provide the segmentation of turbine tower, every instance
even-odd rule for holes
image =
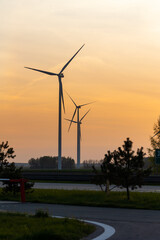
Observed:
[[[61,159],[62,149],[61,151],[62,145],[62,124],[61,103],[63,103],[63,108],[65,113],[65,107],[64,102],[63,91],[62,80],[60,80],[64,77],[63,72],[65,69],[69,64],[82,48],[83,48],[84,44],[81,47],[73,56],[63,67],[59,73],[55,73],[41,70],[33,68],[27,67],[25,67],[25,68],[36,71],[49,75],[53,76],[57,76],[58,77],[59,85],[59,108],[58,127],[58,170],[61,170],[62,166],[61,165]]]
[[[88,104],[84,104],[76,107],[75,111],[73,115],[72,120],[68,119],[66,119],[64,120],[70,121],[70,125],[68,130],[70,129],[72,122],[75,123],[77,123],[77,168],[80,168],[80,148],[81,132],[81,127],[82,121],[86,115],[87,115],[90,110],[90,109],[85,113],[83,117],[79,120],[79,110],[80,108],[82,106],[90,104],[89,102]],[[77,110],[77,121],[74,121],[73,119],[76,112]],[[79,107],[78,109],[77,107],[78,107]]]

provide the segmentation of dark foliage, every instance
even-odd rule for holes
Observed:
[[[56,157],[46,156],[42,156],[44,157],[36,158],[38,159],[31,158],[28,162],[30,166],[31,169],[57,169],[58,167],[58,159],[57,155]],[[65,158],[67,157],[62,157],[62,169],[74,169],[75,167],[75,163],[74,159],[73,159],[69,157]]]
[[[41,218],[48,218],[49,216],[48,211],[43,210],[39,209],[37,210],[36,211],[34,217]]]
[[[132,151],[132,145],[133,145],[132,141],[128,138],[127,139],[122,147],[121,149],[119,146],[118,151],[115,151],[114,158],[114,163],[116,167],[116,175],[117,175],[115,184],[118,186],[126,188],[127,194],[127,198],[129,199],[130,198],[129,191],[129,186],[133,190],[137,188],[142,186],[144,177],[148,176],[151,172],[151,168],[145,169],[143,169],[144,165],[144,163],[143,159],[145,154],[143,151],[143,147],[142,146],[139,150],[138,148],[135,156],[133,149]]]
[[[86,169],[92,169],[92,167],[93,165],[97,167],[98,168],[100,168],[100,166],[103,161],[104,160],[93,160],[89,159],[91,160],[84,160],[82,164],[83,164],[83,168]]]
[[[95,168],[95,165],[93,165],[93,172],[95,173],[95,177],[93,178],[92,183],[96,183],[95,184],[100,186],[102,191],[109,193],[110,190],[109,187],[110,184],[114,184],[115,172],[115,165],[113,163],[113,157],[114,155],[109,150],[107,154],[105,154],[105,157],[101,165],[100,166],[100,171]]]
[[[105,187],[105,191],[108,192],[109,190],[109,185],[112,184],[119,187],[126,188],[127,194],[127,198],[130,199],[129,188],[133,190],[137,188],[142,186],[144,177],[148,176],[151,172],[151,168],[144,169],[144,161],[143,159],[145,154],[143,152],[143,148],[137,149],[136,155],[135,156],[133,149],[132,151],[132,146],[133,144],[128,137],[126,141],[124,141],[124,146],[117,148],[119,149],[111,153],[109,150],[107,154],[106,154],[103,162],[101,166],[101,170],[100,174],[93,166],[93,170],[95,174],[94,182],[102,188],[102,185],[106,186]]]
[[[160,115],[153,127],[153,136],[156,135],[155,137],[150,137],[150,140],[151,148],[148,148],[149,160],[152,167],[152,173],[156,175],[159,174],[160,174],[160,165],[157,165],[155,162],[155,151],[156,149],[160,149]]]
[[[22,178],[22,167],[17,168],[14,162],[10,163],[9,164],[8,159],[13,159],[17,156],[13,154],[15,153],[14,152],[13,148],[9,148],[8,141],[6,143],[2,142],[0,145],[0,178],[11,179],[18,179]],[[8,181],[3,181],[3,185],[4,185],[3,191],[4,193],[8,192],[12,192],[15,194],[19,192],[20,192],[20,187],[18,183],[12,183]],[[25,190],[30,190],[34,184],[32,183],[25,183]]]

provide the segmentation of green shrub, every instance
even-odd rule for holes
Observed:
[[[38,218],[44,218],[49,217],[48,211],[43,210],[39,209],[37,209],[34,216]]]

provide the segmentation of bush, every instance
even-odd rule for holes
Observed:
[[[49,217],[48,211],[40,210],[42,209],[37,209],[34,216],[38,218],[44,218]]]

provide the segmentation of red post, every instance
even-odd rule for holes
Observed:
[[[11,179],[10,182],[16,182],[20,183],[21,198],[21,202],[24,203],[25,201],[25,182],[27,182],[27,180],[22,178],[20,179]]]
[[[24,179],[21,179],[20,185],[21,195],[21,202],[25,202],[25,183]]]

